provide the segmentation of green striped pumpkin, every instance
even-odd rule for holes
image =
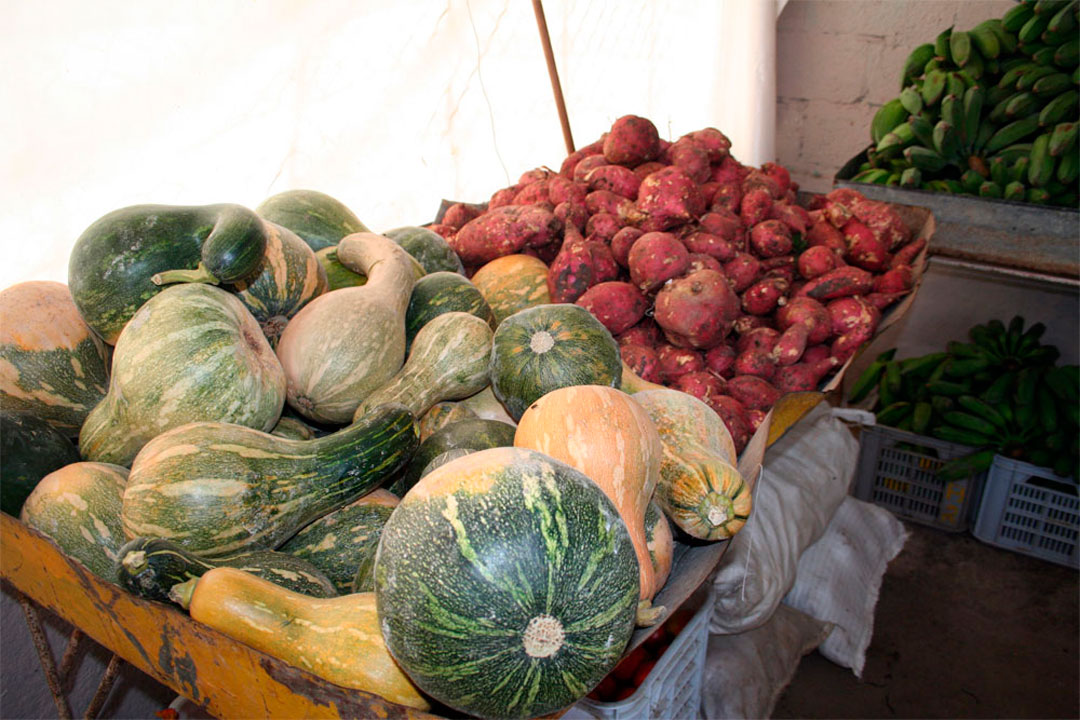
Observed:
[[[280,551],[305,560],[326,574],[340,593],[365,592],[373,590],[373,576],[374,558],[382,528],[398,503],[399,498],[386,490],[378,489],[340,509],[325,515],[304,528],[280,547]]]
[[[215,557],[255,547],[276,548],[310,522],[369,493],[405,464],[418,445],[416,421],[404,406],[385,405],[338,432],[304,442],[282,438],[238,425],[212,422],[192,423],[154,437],[135,458],[124,496],[122,519],[127,537],[152,536],[171,540],[191,551]]]
[[[315,251],[335,245],[348,234],[370,231],[349,208],[340,201],[322,192],[306,189],[293,189],[276,194],[265,200],[255,209],[256,213],[265,219],[293,231]]]
[[[285,378],[277,358],[253,317],[235,296],[215,286],[200,284],[181,284],[170,287],[151,299],[137,312],[116,343],[109,392],[87,417],[80,435],[80,451],[84,459],[129,466],[139,449],[154,436],[191,421],[217,421],[235,423],[268,431],[276,424],[285,401]]]
[[[574,304],[550,304],[524,309],[503,320],[495,330],[490,361],[491,384],[495,395],[516,422],[531,404],[551,390],[580,385],[600,385],[619,388],[621,376],[621,358],[618,346],[612,335],[588,310]]]
[[[5,411],[39,418],[70,437],[74,437],[92,409],[104,397],[108,381],[108,363],[105,346],[84,322],[65,284],[49,281],[28,281],[0,290],[0,406]]]
[[[72,463],[78,462],[80,458],[74,445],[68,437],[44,421],[33,416],[12,414],[0,410],[0,510],[14,517],[18,517],[24,501],[40,481],[50,473]]]
[[[91,462],[76,462],[54,471],[41,480],[22,507],[20,520],[52,539],[64,553],[78,560],[96,575],[111,582],[117,581],[115,563],[125,539],[121,524],[121,504],[128,473],[126,468],[111,464]]]
[[[480,291],[489,305],[497,323],[523,309],[551,303],[550,293],[547,284],[548,267],[541,259],[532,256],[520,254],[513,254],[494,259],[476,270],[471,279],[473,283]]]
[[[196,281],[234,283],[254,273],[262,260],[266,244],[266,226],[255,213],[239,205],[220,204],[200,206],[140,205],[122,208],[107,214],[88,227],[77,240],[69,259],[68,282],[74,301],[86,323],[109,344],[115,344],[124,326],[143,304],[164,289],[151,278],[169,271],[169,279],[161,282]]]
[[[286,553],[269,550],[258,550],[217,558],[206,558],[195,554],[170,541],[158,538],[138,537],[128,542],[119,549],[116,570],[119,584],[129,591],[144,598],[161,602],[172,602],[169,593],[173,586],[201,576],[214,567],[231,567],[253,574],[289,590],[313,597],[326,598],[338,595],[335,585],[321,571],[305,560]]]
[[[632,634],[639,593],[637,559],[629,536],[613,504],[585,474],[540,453],[520,448],[495,448],[465,455],[427,474],[402,500],[382,531],[375,567],[377,608],[388,650],[419,688],[454,710],[485,718],[529,718],[561,710],[581,698],[615,666]]]
[[[405,226],[385,231],[383,235],[395,241],[422,265],[426,273],[447,271],[464,275],[464,267],[461,260],[441,235],[427,228],[415,226]]]
[[[476,287],[465,277],[456,273],[445,271],[439,271],[424,276],[416,281],[406,310],[405,323],[407,352],[418,332],[429,322],[439,315],[450,312],[465,312],[480,318],[494,328],[494,318],[487,303]]]

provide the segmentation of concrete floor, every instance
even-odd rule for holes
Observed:
[[[875,618],[875,628],[862,679],[814,652],[803,658],[793,680],[778,701],[772,718],[1080,718],[1080,594],[1075,570],[983,544],[968,534],[953,534],[907,522],[911,535],[903,551],[890,565],[883,581]]]

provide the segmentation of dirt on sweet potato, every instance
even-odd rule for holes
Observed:
[[[704,199],[694,181],[679,168],[672,166],[667,166],[651,174],[642,180],[635,205],[637,210],[650,221],[651,226],[668,229],[694,220],[705,212]]]
[[[671,344],[707,349],[719,344],[726,338],[739,314],[739,298],[731,289],[724,275],[713,270],[705,269],[674,279],[659,290],[655,300],[654,318]]]
[[[621,358],[636,375],[649,382],[660,384],[664,381],[660,370],[660,363],[657,351],[651,347],[630,343],[620,345]]]
[[[741,293],[752,285],[761,276],[761,263],[757,258],[747,252],[737,252],[734,258],[724,264],[724,272],[734,292]]]
[[[704,370],[704,359],[702,353],[691,348],[677,347],[667,342],[660,342],[656,348],[660,364],[660,371],[664,383],[669,385],[682,375],[691,372]]]
[[[711,170],[709,156],[705,148],[694,138],[687,136],[683,136],[674,142],[668,150],[666,155],[671,164],[679,168],[696,183],[700,185],[710,180],[711,176]]]
[[[590,238],[598,240],[607,244],[625,224],[616,216],[609,213],[597,213],[590,216],[586,223],[585,231],[585,235]]]
[[[737,353],[734,347],[726,342],[709,349],[705,354],[705,364],[707,370],[722,378],[731,378],[734,374],[733,366]]]
[[[741,305],[743,312],[752,315],[768,315],[785,302],[791,285],[784,277],[772,277],[764,277],[754,283],[743,292],[741,298]]]
[[[687,393],[707,403],[714,397],[724,394],[724,381],[716,375],[704,370],[699,370],[686,373],[678,377],[671,383],[670,387]]]
[[[629,269],[629,253],[635,241],[645,233],[638,228],[630,226],[624,226],[611,238],[610,247],[614,258],[621,267]]]
[[[737,400],[748,410],[754,409],[767,410],[773,406],[781,395],[780,391],[767,381],[760,377],[752,375],[737,375],[727,381],[726,393]]]
[[[635,200],[642,180],[633,170],[621,165],[608,164],[593,168],[585,174],[584,180],[590,191],[601,190],[607,190],[630,200]]]
[[[509,205],[496,208],[466,223],[448,242],[466,266],[478,266],[500,257],[521,252],[526,246],[540,247],[554,242],[559,239],[563,231],[562,224],[551,211],[541,206],[527,205]]]

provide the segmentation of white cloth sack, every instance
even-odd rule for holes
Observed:
[[[713,633],[734,633],[745,632],[766,622],[794,584],[798,562],[802,552],[821,536],[837,508],[847,494],[856,470],[859,447],[849,428],[833,415],[828,404],[822,401],[766,452],[762,473],[754,489],[754,503],[748,522],[734,538],[721,559],[714,581],[715,605],[709,628]]]
[[[832,626],[781,603],[765,624],[740,634],[710,635],[702,685],[702,711],[705,718],[714,719],[769,718],[779,697],[794,676],[802,656],[817,647],[829,633]]]
[[[832,623],[835,627],[818,650],[829,660],[850,669],[861,679],[867,649],[872,639],[874,615],[881,583],[888,564],[902,550],[909,533],[894,515],[881,507],[847,496],[837,509],[823,536],[804,552],[798,563],[795,583],[783,602],[820,620]]]

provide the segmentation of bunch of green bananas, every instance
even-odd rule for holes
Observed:
[[[946,463],[938,473],[944,479],[957,479],[988,468],[995,453],[1052,469],[1057,475],[1080,477],[1080,365],[1056,366],[1060,354],[1056,347],[1039,343],[1046,326],[1039,322],[1026,327],[1023,318],[1016,315],[1008,325],[997,319],[970,328],[969,342],[949,341],[945,351],[896,361],[894,348],[878,356],[853,384],[848,401],[856,404],[876,388],[875,412],[878,423],[974,448],[974,452]]]
[[[1070,207],[1079,206],[1080,147],[1077,141],[1080,122],[1080,0],[1021,0],[1001,17],[987,20],[967,31],[945,28],[933,42],[917,46],[906,59],[902,73],[900,96],[882,105],[871,122],[871,146],[853,181]]]

